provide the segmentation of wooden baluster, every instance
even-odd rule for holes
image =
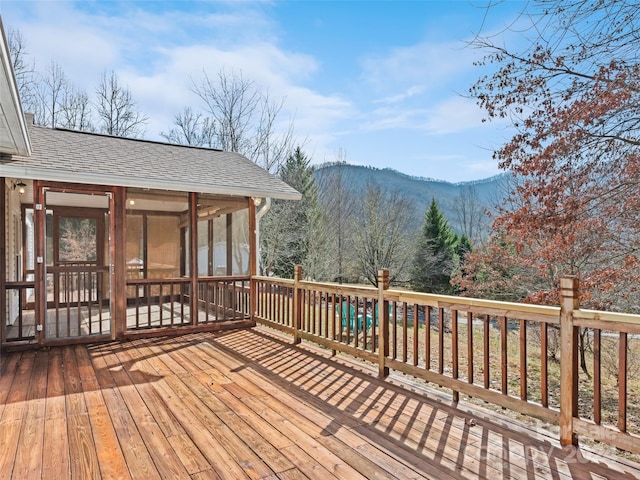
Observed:
[[[528,397],[527,386],[527,334],[526,327],[527,329],[527,324],[526,320],[519,320],[520,340],[520,398],[526,401]]]
[[[594,371],[593,374],[594,398],[593,409],[593,420],[596,425],[601,425],[601,348],[601,329],[594,329],[593,350]]]
[[[483,318],[483,339],[484,347],[483,352],[484,388],[489,390],[490,386],[490,318],[487,314]]]
[[[438,356],[438,373],[443,374],[444,370],[444,320],[445,312],[444,308],[438,308],[438,350],[439,348]]]
[[[452,379],[458,379],[459,371],[458,334],[458,310],[451,310],[451,327],[452,363]],[[458,403],[459,399],[459,392],[455,390],[452,393],[453,401]]]
[[[467,344],[468,350],[467,354],[468,360],[468,383],[473,384],[474,382],[474,362],[473,339],[473,313],[469,311],[467,313]]]
[[[541,349],[540,353],[541,365],[541,403],[543,407],[548,407],[548,333],[548,326],[546,322],[540,322],[541,334]]]
[[[432,308],[431,306],[425,306],[425,367],[428,371],[431,366],[430,358],[431,356],[431,335],[430,320],[431,316]]]
[[[418,365],[419,344],[418,340],[419,336],[419,306],[416,304],[414,304],[413,311],[414,311],[413,334],[413,365],[416,366]]]
[[[504,395],[508,394],[508,361],[507,338],[507,319],[505,316],[501,316],[499,320],[500,324],[501,352],[501,390]]]
[[[627,356],[628,334],[625,332],[619,332],[619,347],[618,378],[618,429],[622,432],[627,432]]]

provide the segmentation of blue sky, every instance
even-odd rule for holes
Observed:
[[[480,53],[465,45],[482,26],[484,33],[498,32],[511,23],[524,4],[519,1],[506,1],[487,12],[485,0],[415,1],[288,1],[260,2],[238,1],[58,1],[0,0],[0,10],[5,28],[19,28],[26,41],[27,51],[41,71],[53,60],[59,64],[74,84],[92,94],[103,71],[113,69],[132,92],[141,109],[149,118],[145,138],[160,139],[159,132],[169,130],[173,118],[186,104],[201,109],[201,102],[191,90],[192,81],[200,79],[204,70],[213,78],[221,69],[237,71],[276,98],[285,98],[281,119],[287,123],[293,118],[296,136],[315,163],[342,159],[355,164],[394,168],[407,174],[456,182],[485,178],[500,172],[491,155],[510,135],[508,124],[481,123],[483,112],[465,94],[482,72],[472,65]]]

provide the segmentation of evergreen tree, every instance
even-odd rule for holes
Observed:
[[[459,236],[456,235],[456,240],[454,246],[455,262],[458,269],[462,263],[463,265],[465,255],[473,250],[473,247],[470,240],[465,233]]]
[[[313,227],[318,220],[318,195],[317,188],[313,175],[314,167],[310,164],[310,160],[298,146],[293,153],[289,155],[278,171],[281,179],[300,192],[303,196],[302,200],[297,202],[273,200],[270,212],[266,215],[261,224],[262,257],[264,273],[286,278],[292,278],[295,264],[300,264],[308,268],[307,263],[312,237],[317,229]]]
[[[457,237],[454,247],[454,270],[451,275],[455,280],[451,282],[453,286],[452,290],[456,295],[460,294],[460,289],[457,280],[458,276],[466,276],[465,265],[465,256],[474,249],[467,235],[463,233],[463,234]]]
[[[425,214],[421,235],[418,241],[413,268],[412,283],[414,289],[423,292],[442,294],[449,294],[454,292],[450,280],[455,267],[455,250],[460,241],[457,236],[451,229],[436,201],[433,199]]]

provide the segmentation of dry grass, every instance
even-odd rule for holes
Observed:
[[[618,387],[618,336],[612,332],[603,332],[601,350],[601,424],[617,428],[619,394]],[[627,392],[627,432],[640,434],[640,338],[629,336],[628,343]],[[527,330],[526,355],[527,397],[530,402],[541,403],[541,362],[542,354],[540,346],[539,325],[528,321]],[[593,373],[594,369],[592,342],[587,342],[585,352],[587,372],[579,371],[579,417],[593,421],[594,389]],[[512,325],[507,331],[507,389],[509,396],[520,397],[520,329]],[[557,331],[550,327],[547,354],[548,403],[551,408],[558,409],[560,397],[560,369],[559,352],[554,354]],[[501,369],[501,333],[499,325],[492,324],[489,329],[489,372],[490,388],[500,391],[502,386]],[[484,325],[473,324],[473,384],[484,386]],[[423,320],[416,330],[411,322],[407,327],[407,356],[411,363],[413,356],[414,335],[418,336],[418,365],[425,367],[426,347],[426,334]],[[528,416],[517,413],[475,398],[465,397],[463,400],[557,433],[558,427]],[[469,381],[468,331],[466,321],[463,316],[463,321],[458,328],[459,379]],[[430,331],[430,369],[437,372],[440,352],[438,346],[439,337],[438,324],[432,320]],[[446,327],[443,339],[443,357],[444,375],[452,376],[452,335],[450,327]],[[640,455],[618,450],[613,447],[583,438],[580,443],[599,448],[636,461],[640,461]],[[403,339],[400,322],[397,329],[396,342],[397,359],[402,359]],[[429,387],[448,393],[452,391],[429,383]]]
[[[618,336],[612,332],[603,332],[601,351],[601,424],[616,428],[618,420]],[[640,338],[629,336],[627,379],[627,432],[640,434]],[[530,402],[541,403],[542,397],[541,360],[545,356],[541,350],[539,323],[527,322],[526,359],[527,398]],[[559,332],[550,325],[548,329],[547,362],[548,403],[550,408],[558,409],[560,398],[560,353],[558,340]],[[518,323],[509,323],[507,330],[507,394],[520,398],[521,373],[520,362],[520,331]],[[406,362],[427,368],[426,334],[424,313],[416,315],[419,322],[414,326],[410,311],[406,324]],[[588,341],[585,351],[587,372],[579,371],[579,417],[593,421],[594,390],[593,375],[594,368],[592,342]],[[493,319],[489,323],[488,351],[490,388],[498,391],[502,390],[502,354],[500,325]],[[472,323],[473,350],[473,384],[484,387],[484,323],[477,320]],[[465,313],[460,313],[458,325],[458,379],[469,382],[470,368],[470,359],[468,351],[468,327]],[[463,400],[537,426],[556,434],[559,427],[475,398],[464,397]],[[442,352],[443,374],[449,377],[453,375],[451,314],[446,312]],[[429,332],[430,348],[428,356],[430,369],[437,372],[440,358],[438,320],[432,313]],[[403,324],[399,315],[395,325],[390,326],[391,343],[390,354],[394,359],[405,360]],[[331,318],[335,311],[319,313],[323,307],[315,305],[315,323],[303,319],[303,327],[315,334],[332,337],[332,327],[323,325],[327,315]],[[640,462],[640,454],[618,451],[612,447],[582,438],[581,443],[626,457]],[[365,336],[360,333],[358,347],[372,352],[371,335],[368,331],[366,347],[363,342]],[[451,394],[451,390],[428,383],[429,387]],[[355,345],[352,331],[349,344]],[[336,324],[340,326],[340,320],[336,315]],[[282,305],[284,311],[288,310],[288,305]],[[307,317],[309,312],[305,311],[302,316]],[[346,341],[344,331],[342,339]]]

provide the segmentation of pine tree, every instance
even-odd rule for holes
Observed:
[[[274,200],[270,211],[262,222],[262,254],[265,273],[287,278],[292,278],[295,264],[306,265],[309,254],[311,237],[314,231],[313,224],[317,219],[318,193],[316,184],[313,175],[314,167],[310,164],[310,160],[298,146],[293,153],[289,155],[278,171],[281,179],[304,195],[300,202]]]
[[[436,201],[433,199],[425,214],[421,235],[418,241],[413,268],[412,283],[414,289],[418,291],[441,294],[449,294],[454,290],[450,282],[451,276],[455,268],[455,249],[459,241],[458,237],[451,229]]]

